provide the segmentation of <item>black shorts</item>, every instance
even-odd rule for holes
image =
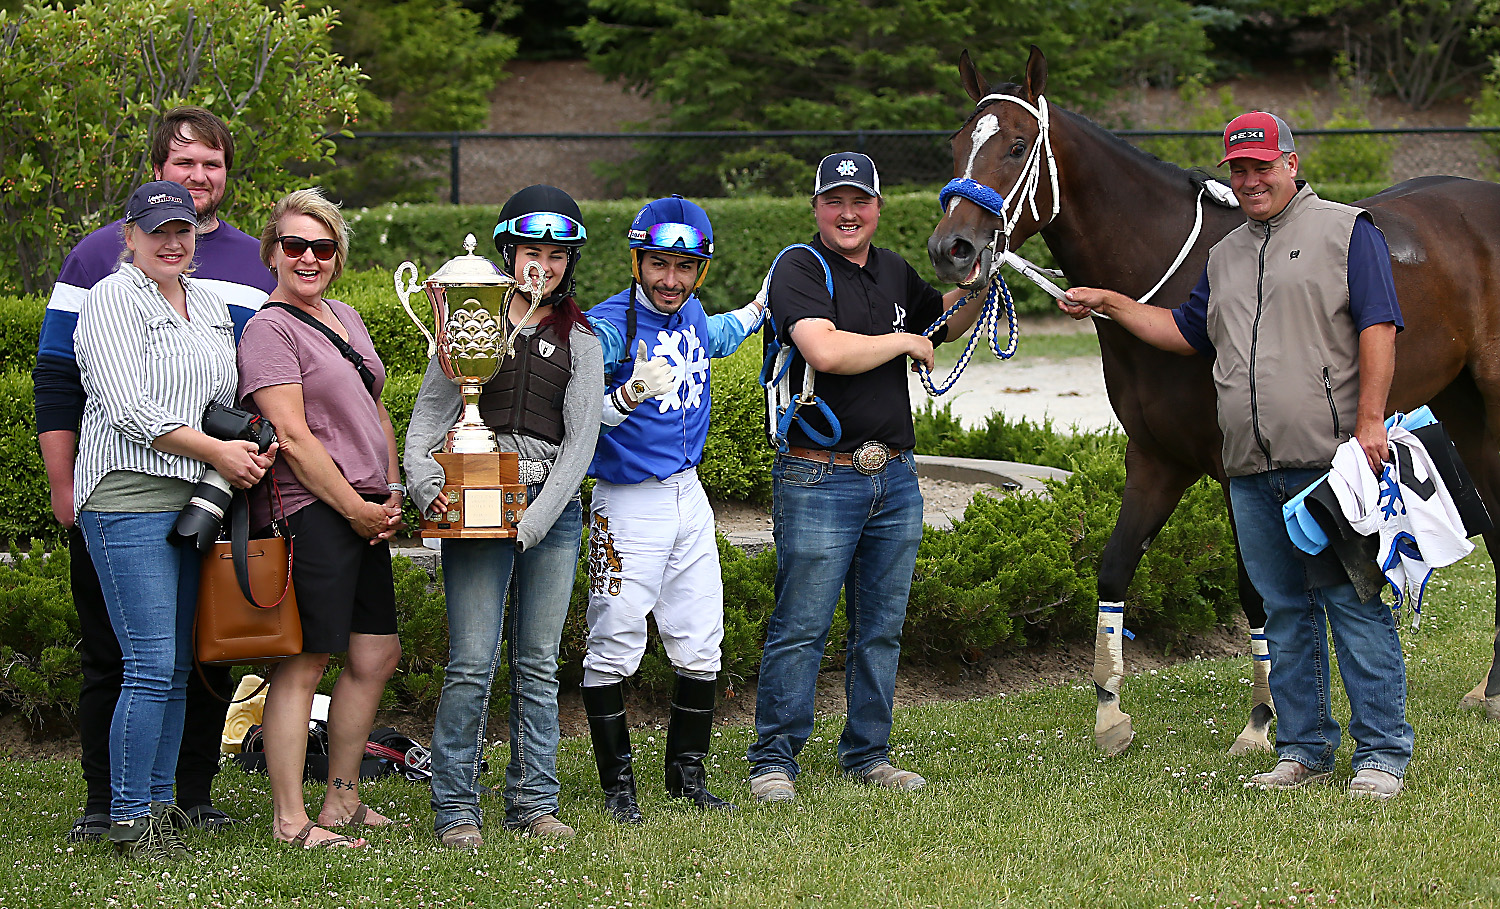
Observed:
[[[379,635],[396,634],[398,630],[389,544],[382,542],[374,546],[355,532],[350,523],[324,502],[316,501],[287,516],[294,547],[293,580],[303,631],[303,651],[307,653],[339,653],[347,651],[351,633]]]

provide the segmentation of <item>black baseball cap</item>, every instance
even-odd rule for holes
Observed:
[[[880,180],[874,163],[869,156],[856,152],[840,152],[829,155],[822,160],[818,168],[814,192],[815,196],[834,188],[842,186],[853,186],[876,197],[880,197]]]
[[[163,224],[175,220],[182,220],[193,224],[197,223],[196,209],[190,194],[181,184],[171,181],[154,181],[144,184],[133,192],[126,206],[124,220],[128,223],[136,224],[146,231],[154,231]]]

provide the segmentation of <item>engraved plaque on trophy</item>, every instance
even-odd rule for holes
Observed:
[[[512,355],[516,331],[507,336],[508,308],[518,284],[492,262],[473,253],[477,241],[471,233],[464,241],[465,254],[451,259],[419,285],[417,265],[404,261],[395,273],[395,287],[405,310],[428,340],[428,357],[436,356],[443,373],[462,390],[463,408],[459,421],[447,432],[442,451],[434,453],[445,474],[443,490],[449,503],[446,511],[435,518],[422,514],[419,533],[423,538],[513,538],[527,503],[527,486],[520,483],[517,454],[498,451],[494,432],[482,421],[477,404],[483,385],[495,375],[506,356]],[[434,331],[430,332],[408,302],[419,288],[424,289],[434,316]]]

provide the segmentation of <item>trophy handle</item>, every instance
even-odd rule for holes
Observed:
[[[428,341],[427,357],[431,358],[437,352],[437,345],[434,337],[422,320],[417,317],[409,303],[410,297],[422,288],[417,277],[419,273],[416,264],[406,260],[397,268],[394,278],[396,292],[406,312]],[[408,284],[403,287],[403,277],[409,272]]]
[[[502,333],[504,345],[502,356],[511,355],[515,350],[515,343],[527,322],[539,306],[545,286],[545,276],[542,268],[536,261],[527,262],[523,275],[525,283],[525,291],[531,302],[527,313],[507,338]]]

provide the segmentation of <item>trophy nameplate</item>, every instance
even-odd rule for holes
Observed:
[[[446,474],[442,492],[448,497],[448,510],[436,519],[423,516],[420,522],[420,535],[424,538],[514,538],[518,524],[528,504],[527,487],[519,482],[518,456],[513,452],[467,453],[438,452],[434,455]]]

